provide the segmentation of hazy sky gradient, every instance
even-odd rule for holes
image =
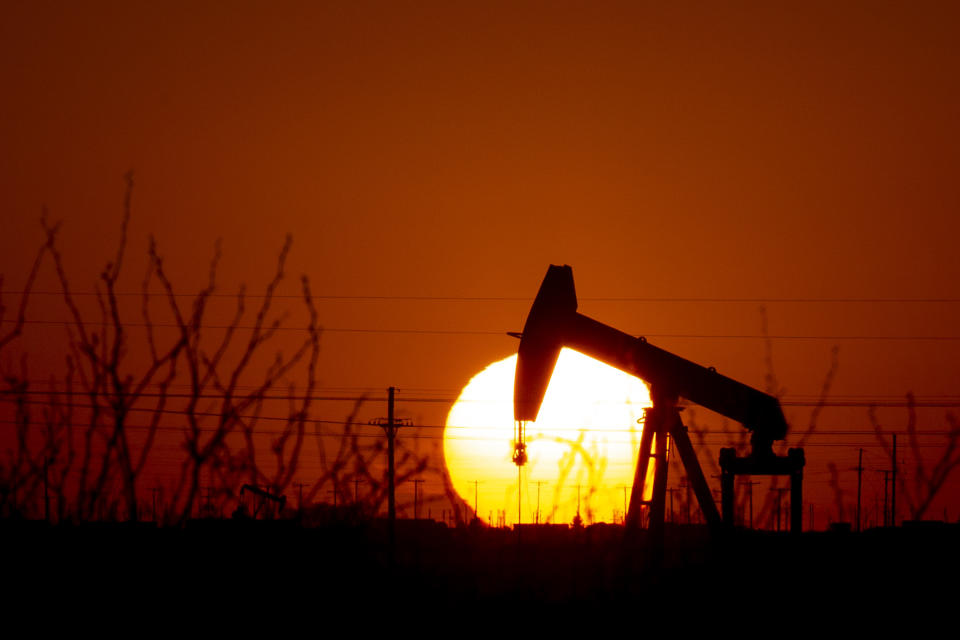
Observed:
[[[813,2],[781,3],[462,3],[422,2],[134,2],[8,2],[0,25],[0,271],[15,290],[41,237],[37,223],[42,206],[63,223],[62,238],[76,289],[88,292],[115,245],[126,171],[136,174],[127,289],[137,290],[148,233],[155,234],[175,282],[187,293],[201,286],[216,238],[224,240],[221,279],[229,293],[241,282],[262,288],[287,232],[295,238],[289,275],[307,274],[319,294],[532,297],[549,263],[572,264],[580,297],[698,298],[960,298],[957,247],[960,151],[960,10],[955,3]],[[960,341],[776,340],[773,347],[777,376],[788,395],[810,396],[820,389],[835,343],[841,349],[834,393],[846,395],[958,394]],[[456,390],[483,366],[510,353],[517,344],[505,336],[330,333],[325,335],[321,382],[329,386]],[[959,336],[960,304],[767,303],[770,333],[785,336]],[[393,302],[323,301],[320,316],[327,327],[519,331],[529,302]],[[761,330],[760,303],[616,303],[584,300],[582,312],[634,334],[757,335]],[[760,340],[651,337],[651,341],[763,389],[765,348]],[[865,411],[822,417],[822,424],[867,426]],[[39,299],[30,317],[56,319],[56,307]],[[420,421],[442,421],[443,407],[420,407]],[[943,427],[942,409],[923,417],[930,427]],[[28,351],[48,348],[35,329]],[[893,426],[905,424],[903,411],[884,414]],[[788,418],[803,422],[803,409],[787,409]]]

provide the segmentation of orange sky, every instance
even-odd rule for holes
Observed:
[[[960,64],[959,9],[950,3],[667,3],[460,3],[342,2],[184,3],[6,2],[0,28],[0,270],[15,291],[41,238],[37,222],[44,204],[58,221],[75,288],[88,292],[114,248],[126,170],[136,175],[127,289],[137,290],[148,233],[153,232],[181,291],[199,288],[216,238],[223,238],[222,281],[228,293],[241,281],[262,288],[287,231],[295,238],[289,275],[308,274],[318,295],[526,298],[488,301],[327,300],[319,305],[327,328],[489,331],[490,335],[327,332],[323,339],[323,386],[404,390],[451,398],[473,373],[517,348],[501,331],[519,330],[548,263],[573,265],[582,312],[763,389],[766,367],[762,340],[671,336],[759,335],[760,302],[604,302],[589,298],[960,298],[957,241]],[[957,400],[959,340],[915,340],[959,335],[960,303],[780,303],[767,303],[770,334],[835,338],[774,340],[775,371],[789,401],[818,393],[835,344],[840,347],[835,396],[889,400],[908,392]],[[857,445],[874,443],[871,435],[839,438],[854,447],[809,447],[810,485],[825,491],[825,461],[834,461],[850,487]],[[869,428],[865,408],[821,415],[822,428]],[[423,402],[403,409],[415,422],[441,424],[448,406]],[[51,351],[44,328],[33,327],[22,346],[33,354]],[[62,320],[60,306],[38,299],[29,317]],[[921,427],[944,428],[944,408],[923,411]],[[905,425],[904,409],[879,413],[889,427]],[[808,410],[787,405],[787,418],[803,425]],[[900,336],[897,340],[849,340],[841,336]],[[343,405],[326,409],[341,418]],[[53,286],[47,270],[41,288]]]

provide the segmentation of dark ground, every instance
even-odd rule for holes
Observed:
[[[932,609],[952,611],[960,602],[956,581],[960,567],[960,527],[949,523],[920,523],[856,533],[807,533],[799,535],[737,531],[713,541],[702,526],[668,526],[662,563],[653,562],[644,532],[635,544],[624,545],[622,527],[601,524],[578,530],[554,527],[524,527],[519,540],[516,530],[449,528],[431,521],[398,521],[395,563],[391,563],[385,523],[302,528],[294,521],[249,521],[209,520],[192,522],[184,528],[157,528],[148,524],[93,524],[78,526],[48,526],[42,522],[0,521],[5,560],[4,582],[14,596],[6,602],[47,603],[53,608],[157,612],[217,611],[229,616],[341,614],[381,610],[384,604],[409,613],[526,611],[599,609],[612,612],[663,610],[726,614],[735,626],[757,618],[793,619],[832,610],[846,614],[913,616]]]

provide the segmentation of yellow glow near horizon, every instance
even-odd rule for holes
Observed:
[[[527,462],[520,477],[522,522],[529,523],[537,521],[538,482],[540,522],[570,523],[576,516],[579,484],[581,518],[585,523],[622,521],[626,495],[629,500],[641,434],[643,409],[651,405],[647,388],[641,380],[573,350],[563,348],[552,377],[537,422],[527,423]],[[448,415],[444,436],[445,462],[456,492],[473,509],[476,498],[480,519],[492,523],[514,524],[518,516],[518,471],[511,459],[513,448],[513,387],[516,359],[515,355],[488,366],[469,381]]]

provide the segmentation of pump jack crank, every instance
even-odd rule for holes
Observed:
[[[662,539],[667,485],[666,437],[674,442],[707,524],[715,533],[724,525],[734,525],[734,476],[739,475],[789,475],[791,479],[791,532],[802,531],[802,491],[803,449],[790,449],[786,457],[773,454],[772,443],[785,437],[789,428],[776,398],[648,343],[644,337],[636,338],[578,313],[571,266],[550,266],[528,316],[521,336],[515,377],[514,408],[517,431],[515,454],[525,461],[524,422],[535,421],[562,347],[569,347],[638,377],[649,383],[653,406],[646,411],[636,471],[626,521],[627,531],[640,529],[641,505],[650,504],[649,526],[654,539]],[[720,450],[722,520],[676,405],[681,397],[737,421],[752,433],[750,454],[740,457],[732,447]],[[644,486],[651,457],[654,464],[652,500],[644,502]]]

